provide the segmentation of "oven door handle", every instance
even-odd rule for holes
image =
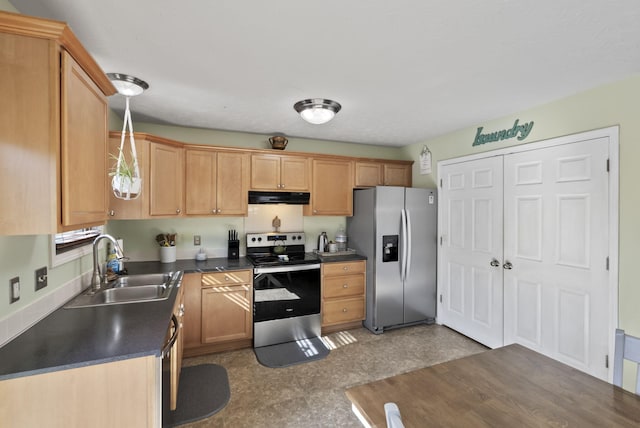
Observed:
[[[320,264],[319,263],[315,264],[295,265],[278,266],[274,267],[254,267],[254,274],[270,273],[289,272],[304,271],[309,270],[320,269]]]

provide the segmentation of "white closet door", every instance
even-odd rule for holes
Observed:
[[[517,342],[600,378],[607,379],[605,363],[608,347],[609,294],[607,265],[608,249],[608,174],[606,164],[608,156],[608,139],[601,138],[581,142],[507,155],[504,159],[504,229],[505,237],[504,260],[504,330],[505,344]]]
[[[442,240],[439,270],[441,289],[440,301],[438,305],[438,321],[492,348],[503,346],[503,285],[502,281],[503,227],[503,157],[499,156],[455,164],[442,167],[440,175],[443,181],[440,198]]]

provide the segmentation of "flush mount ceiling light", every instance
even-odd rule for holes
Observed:
[[[118,93],[127,97],[135,96],[139,95],[149,88],[149,85],[144,81],[135,77],[126,74],[118,73],[107,73],[107,75],[116,89],[117,89]]]
[[[113,194],[120,199],[129,200],[138,198],[142,190],[142,180],[139,169],[130,109],[130,98],[141,94],[150,87],[146,82],[133,76],[120,73],[108,73],[107,75],[120,95],[125,96],[125,110],[123,120],[123,125],[120,148],[117,155],[111,154],[112,158],[117,158],[117,162],[110,174],[113,177],[111,181]],[[125,155],[124,148],[125,140],[128,129],[131,153],[130,151],[129,161]]]
[[[316,98],[314,99],[308,99],[300,101],[294,104],[294,108],[301,116],[304,120],[312,124],[323,124],[331,120],[341,109],[341,105],[333,100]]]

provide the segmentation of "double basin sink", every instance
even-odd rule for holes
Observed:
[[[77,308],[109,305],[129,303],[144,302],[164,300],[168,298],[172,290],[182,280],[182,271],[176,272],[133,275],[120,277],[101,286],[100,290],[94,291],[90,288],[85,291],[67,303],[63,308]]]

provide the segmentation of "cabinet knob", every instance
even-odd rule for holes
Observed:
[[[217,210],[216,212],[216,209],[212,209],[211,212],[212,214],[216,214]]]
[[[282,184],[279,186],[283,189],[286,187],[284,186],[286,185]]]
[[[343,288],[346,288],[344,289],[348,288],[348,284],[343,284]]]
[[[345,271],[349,270],[349,267],[348,266],[344,266],[343,269]]]
[[[224,278],[225,278],[225,281],[229,281],[230,279],[226,274]]]
[[[317,210],[314,209],[313,212],[315,214],[317,214]]]
[[[176,208],[176,213],[179,214],[181,213],[181,209],[179,207],[177,210]]]
[[[342,311],[344,313],[346,313],[348,311],[347,308],[343,308]]]
[[[115,216],[115,212],[114,210],[110,210],[108,214],[110,215],[108,216]]]
[[[217,212],[218,214],[221,213],[221,209],[217,209]]]

